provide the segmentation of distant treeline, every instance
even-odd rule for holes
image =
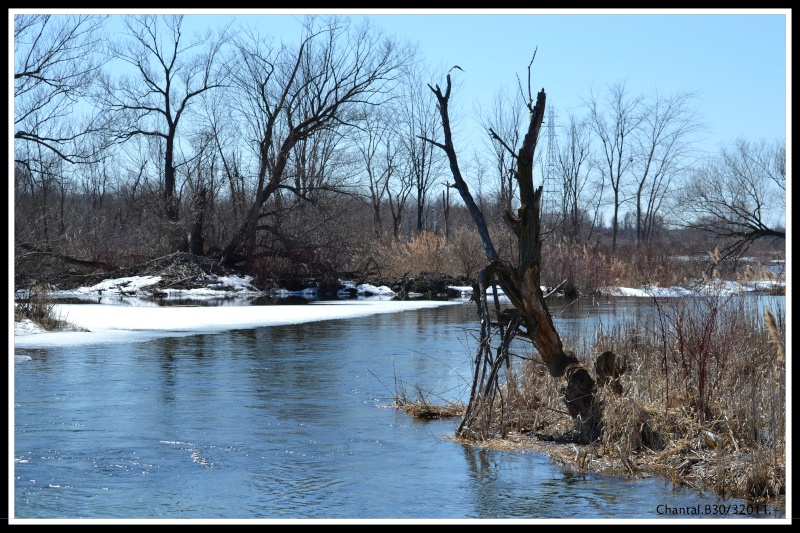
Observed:
[[[441,122],[430,86],[451,75],[428,64],[414,49],[343,17],[310,17],[295,43],[278,43],[251,30],[229,27],[203,36],[189,37],[181,15],[123,16],[122,31],[109,36],[107,15],[14,15],[14,234],[18,267],[43,268],[56,256],[74,258],[63,267],[78,275],[98,265],[125,266],[180,250],[213,257],[262,277],[317,276],[346,271],[393,275],[433,269],[470,277],[483,263],[480,241],[458,195],[450,195],[452,174],[442,149]],[[586,291],[614,274],[676,277],[667,256],[705,256],[717,248],[723,261],[769,245],[783,251],[785,216],[785,141],[739,140],[713,154],[698,154],[694,148],[703,131],[694,93],[636,95],[617,82],[560,123],[548,122],[537,152],[545,234],[547,276]],[[503,220],[517,209],[514,152],[524,133],[526,109],[523,95],[499,92],[490,115],[477,118],[490,134],[479,147],[459,147],[464,173],[498,243],[513,252],[514,243]],[[603,274],[583,269],[586,264],[602,265]],[[463,124],[467,115],[451,118]]]

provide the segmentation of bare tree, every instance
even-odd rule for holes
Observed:
[[[366,23],[356,28],[343,19],[332,17],[319,22],[314,17],[306,20],[305,33],[299,46],[275,45],[249,30],[234,41],[238,69],[231,76],[237,91],[236,110],[247,124],[257,167],[254,183],[254,195],[239,227],[223,250],[221,258],[222,263],[233,263],[243,252],[245,257],[253,257],[262,207],[280,190],[306,198],[307,194],[289,179],[287,168],[297,144],[327,130],[336,130],[351,123],[356,118],[357,106],[368,102],[376,103],[395,81],[398,69],[407,59],[407,54],[392,41],[383,38]]]
[[[344,167],[348,158],[343,155],[347,153],[340,144],[341,136],[339,132],[330,129],[320,131],[314,135],[301,140],[295,146],[291,153],[291,160],[287,168],[287,178],[293,182],[292,193],[292,199],[296,201],[315,200],[315,196],[321,191],[329,191],[342,192],[346,190],[349,184],[344,184],[343,173],[336,171]]]
[[[527,105],[530,121],[519,151],[515,152],[496,132],[490,131],[491,135],[512,154],[516,162],[515,177],[519,190],[519,208],[516,215],[507,212],[507,219],[519,241],[518,262],[514,265],[499,256],[490,237],[485,218],[475,202],[461,173],[451,133],[448,105],[451,93],[450,75],[444,90],[438,85],[430,87],[439,105],[444,141],[426,140],[446,152],[454,181],[453,187],[458,190],[470,213],[480,236],[489,265],[478,273],[477,282],[479,290],[478,302],[481,321],[481,338],[475,365],[470,403],[457,433],[464,438],[486,438],[488,431],[488,416],[499,393],[498,378],[501,371],[510,365],[509,344],[517,334],[530,338],[552,376],[557,377],[566,375],[565,400],[570,414],[586,424],[593,439],[599,430],[596,404],[594,400],[595,383],[588,371],[571,352],[565,351],[546,304],[540,285],[540,268],[541,262],[540,201],[543,187],[535,188],[533,184],[534,155],[544,115],[546,99],[544,90],[539,92],[534,103],[530,90],[530,64]],[[495,298],[495,319],[491,317],[486,288],[497,283],[510,300],[514,308],[503,312]],[[495,353],[491,345],[493,323],[498,325],[501,342]]]
[[[15,164],[15,188],[16,204],[18,208],[15,213],[18,217],[24,216],[26,220],[19,219],[15,227],[15,244],[21,244],[31,250],[36,248],[49,249],[53,241],[59,234],[59,226],[53,222],[58,219],[58,202],[68,186],[64,160],[42,145],[33,144],[28,154],[29,161],[35,162],[34,166]]]
[[[106,16],[86,15],[14,14],[14,140],[15,162],[24,166],[34,174],[51,166],[49,162],[37,160],[38,154],[48,153],[70,164],[95,161],[105,145],[88,137],[100,136],[106,126],[101,114],[89,106],[86,98],[103,65],[102,54],[104,43],[101,33]]]
[[[612,235],[612,253],[616,251],[621,206],[626,200],[624,192],[634,158],[633,134],[643,119],[641,108],[643,97],[629,97],[624,83],[618,83],[608,88],[604,104],[593,94],[588,102],[590,124],[592,129],[601,142],[602,160],[601,171],[613,194]]]
[[[225,183],[227,192],[224,196],[229,205],[225,213],[218,221],[225,228],[235,227],[241,219],[246,208],[249,184],[246,178],[246,149],[240,141],[243,135],[242,125],[230,111],[232,103],[227,91],[207,91],[202,97],[203,102],[199,111],[204,114],[202,124],[210,136],[213,142],[213,148],[219,161],[219,167]],[[220,233],[224,234],[225,230],[220,227]]]
[[[680,197],[686,224],[690,227],[705,231],[719,239],[721,259],[738,257],[745,253],[751,244],[760,239],[785,239],[786,195],[786,151],[784,142],[749,141],[739,137],[731,146],[723,147],[719,154],[694,174]]]
[[[383,223],[381,213],[383,205],[387,198],[387,193],[391,194],[389,187],[398,166],[397,130],[393,122],[394,114],[390,108],[384,107],[365,106],[364,113],[354,139],[355,149],[359,156],[360,163],[366,176],[366,183],[372,215],[373,233],[378,240],[383,237]]]
[[[702,129],[703,125],[691,103],[695,97],[694,93],[680,93],[669,96],[663,96],[656,92],[651,100],[642,103],[643,116],[634,134],[635,139],[634,166],[631,173],[635,175],[633,194],[636,206],[636,244],[646,242],[650,238],[658,221],[662,205],[672,187],[674,177],[681,174],[692,161],[696,136]]]
[[[98,100],[107,108],[124,117],[124,124],[116,135],[122,140],[141,135],[158,138],[164,142],[163,183],[164,212],[168,220],[177,220],[179,215],[176,194],[175,147],[179,126],[193,100],[207,91],[223,86],[220,58],[221,50],[225,41],[224,32],[215,38],[209,33],[187,41],[183,34],[184,15],[147,15],[127,16],[123,19],[126,30],[123,40],[113,44],[113,56],[131,66],[134,74],[115,80],[105,79],[102,90],[97,93]]]
[[[401,162],[393,172],[391,178],[387,184],[386,194],[390,212],[392,219],[392,235],[394,240],[399,239],[402,231],[404,215],[406,215],[407,205],[415,184],[413,175],[409,167]]]
[[[591,168],[590,149],[590,131],[583,122],[573,115],[570,115],[565,139],[561,144],[556,155],[556,173],[561,179],[562,190],[561,215],[563,222],[563,235],[572,242],[577,241],[581,233],[585,215],[588,211],[592,198],[584,199],[589,181]],[[596,194],[600,191],[598,187]]]
[[[188,249],[190,253],[197,255],[204,255],[207,211],[212,207],[219,188],[219,181],[217,177],[217,156],[213,131],[208,129],[202,128],[190,135],[189,142],[191,153],[182,156],[182,167],[185,171],[185,178],[183,182],[190,196],[189,207],[189,224]]]
[[[483,124],[485,129],[494,131],[511,146],[519,146],[525,127],[523,119],[524,102],[521,100],[520,93],[515,91],[512,96],[505,92],[500,92],[496,94],[494,99],[491,119],[484,119]],[[495,138],[490,136],[487,140],[494,154],[495,171],[499,188],[498,192],[500,205],[503,210],[511,211],[514,207],[513,203],[517,196],[517,186],[515,176],[515,163],[514,154]]]
[[[352,174],[352,155],[342,140],[342,132],[337,129],[321,129],[311,136],[300,140],[290,152],[290,159],[284,171],[286,187],[277,189],[271,201],[262,206],[256,230],[260,232],[258,243],[259,255],[264,254],[276,258],[288,259],[295,266],[302,266],[305,274],[332,274],[334,262],[341,264],[348,240],[345,217],[353,213],[353,202],[345,198],[358,192],[355,184],[349,178]]]
[[[400,140],[402,148],[401,157],[412,179],[416,202],[416,231],[420,232],[426,229],[426,212],[429,192],[437,180],[439,174],[443,169],[444,158],[441,153],[428,143],[421,140],[421,138],[435,138],[439,135],[440,124],[437,111],[427,92],[427,88],[421,80],[429,75],[418,69],[411,68],[406,70],[403,80],[403,87],[398,110],[399,114]]]

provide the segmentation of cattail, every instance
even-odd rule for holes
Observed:
[[[769,342],[777,347],[778,353],[778,360],[782,365],[784,362],[784,348],[779,333],[776,319],[772,312],[767,308],[764,316],[767,330],[770,339]]]

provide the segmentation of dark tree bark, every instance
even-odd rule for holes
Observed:
[[[207,200],[207,187],[201,187],[193,196],[191,209],[193,219],[192,226],[189,238],[189,250],[191,254],[202,256],[204,249],[203,229],[204,227],[204,217]]]
[[[424,139],[445,151],[455,183],[453,187],[458,190],[470,213],[481,237],[489,265],[478,274],[479,297],[478,302],[482,333],[475,371],[475,380],[467,412],[457,433],[464,438],[479,438],[485,436],[473,428],[481,417],[485,417],[497,393],[497,381],[502,365],[509,365],[508,347],[515,334],[520,334],[530,338],[553,377],[566,376],[567,384],[562,390],[570,414],[585,423],[596,424],[598,419],[594,400],[595,384],[587,369],[579,363],[574,354],[565,350],[547,307],[540,285],[541,244],[540,223],[540,203],[542,188],[533,186],[533,163],[536,146],[544,115],[546,96],[544,90],[538,93],[535,106],[529,101],[530,121],[522,146],[516,154],[490,129],[490,134],[513,154],[516,160],[515,176],[519,187],[520,206],[516,215],[506,213],[508,221],[517,237],[519,253],[516,266],[500,258],[493,245],[484,216],[474,200],[460,172],[456,153],[452,143],[448,107],[451,89],[451,82],[449,74],[444,94],[439,86],[430,87],[437,99],[444,133],[444,144],[428,139]],[[486,289],[496,282],[511,301],[516,310],[499,313],[497,322],[491,322]],[[492,323],[499,327],[502,341],[496,355],[492,356],[490,345]],[[596,431],[589,431],[594,439]]]

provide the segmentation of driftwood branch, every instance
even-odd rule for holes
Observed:
[[[562,282],[558,284],[558,285],[545,295],[543,296],[545,299],[551,296],[559,290],[567,281],[568,280],[563,280]]]

